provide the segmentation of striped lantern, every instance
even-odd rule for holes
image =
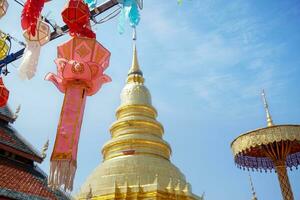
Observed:
[[[0,60],[2,60],[6,57],[9,52],[9,47],[10,49],[7,39],[7,35],[4,33],[0,31]]]
[[[8,9],[9,4],[8,4],[7,0],[0,0],[0,18],[2,18],[6,13]]]

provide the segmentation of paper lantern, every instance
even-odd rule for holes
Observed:
[[[41,46],[47,43],[50,39],[50,28],[48,24],[41,20],[39,20],[37,24],[36,31],[36,32],[35,36],[34,36],[28,32],[30,31],[26,30],[24,31],[23,35],[27,42],[31,41],[38,42],[40,45]]]
[[[135,27],[139,24],[140,20],[140,15],[139,8],[142,9],[143,4],[142,2],[144,1],[140,0],[123,0],[118,2],[121,4],[121,11],[119,17],[118,30],[120,34],[124,33],[125,27],[125,22],[128,21],[129,21],[130,26],[134,28]]]
[[[47,43],[50,39],[50,29],[48,24],[41,20],[39,20],[37,24],[36,30],[36,34],[33,36],[29,30],[25,30],[23,35],[27,42],[22,61],[18,70],[19,74],[19,77],[24,80],[33,78],[37,70],[37,67],[40,53],[41,49],[41,46]]]
[[[6,105],[9,97],[9,92],[7,88],[5,86],[3,82],[2,77],[0,77],[0,107],[2,107]]]
[[[79,36],[84,37],[95,38],[95,33],[91,30],[90,23],[90,12],[87,4],[82,1],[84,0],[69,0],[64,9],[62,12],[62,17],[64,22],[68,25],[71,36]]]
[[[2,18],[6,13],[9,5],[7,1],[8,0],[0,0],[0,18]]]
[[[0,31],[0,60],[3,60],[8,54],[10,49],[7,39],[7,35]]]
[[[31,35],[35,36],[36,32],[36,27],[38,22],[41,15],[42,10],[44,6],[45,2],[48,2],[48,0],[26,0],[26,1],[24,4],[24,5],[21,16],[21,25],[23,30],[25,31],[25,30],[29,31]]]
[[[109,64],[110,52],[94,39],[74,37],[64,44],[58,47],[58,59],[56,59],[57,70],[57,74],[49,73],[45,79],[50,81],[65,95],[56,136],[54,147],[51,157],[51,161],[49,183],[52,187],[57,188],[64,186],[64,189],[71,191],[73,188],[73,182],[76,170],[77,152],[81,126],[83,117],[86,100],[86,97],[96,94],[103,84],[112,80],[109,77],[103,73]]]

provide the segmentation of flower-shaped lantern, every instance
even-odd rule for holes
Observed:
[[[76,169],[77,151],[81,126],[85,107],[86,97],[96,94],[103,84],[112,80],[109,77],[103,73],[109,64],[110,52],[94,39],[78,37],[75,37],[64,44],[58,47],[58,57],[55,62],[57,66],[57,74],[49,73],[45,79],[50,81],[65,95],[56,136],[54,148],[51,157],[51,166],[49,180],[49,184],[56,188],[64,185],[65,190],[72,190],[73,186],[73,181]]]

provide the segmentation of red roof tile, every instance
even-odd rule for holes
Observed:
[[[1,159],[0,162],[0,188],[3,188],[18,192],[41,197],[48,199],[54,200],[57,199],[55,195],[52,190],[48,188],[45,177],[40,176],[36,175],[39,172],[35,172],[34,169],[28,169],[22,166],[19,166],[7,160]]]

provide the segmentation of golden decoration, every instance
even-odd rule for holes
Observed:
[[[164,130],[162,125],[156,120],[157,112],[151,102],[151,95],[144,83],[143,74],[138,63],[136,47],[134,43],[133,62],[128,74],[127,82],[121,93],[121,104],[116,113],[117,120],[112,125],[110,129],[112,138],[103,146],[102,152],[104,160],[92,173],[86,180],[77,196],[77,199],[86,199],[91,187],[93,192],[92,200],[123,199],[155,199],[200,200],[201,198],[193,194],[189,185],[184,176],[177,167],[170,162],[171,147],[163,138]]]
[[[270,114],[264,91],[263,90],[262,96],[267,118],[267,127],[248,132],[239,136],[232,142],[231,146],[236,164],[240,167],[246,168],[270,170],[275,169],[277,173],[283,197],[284,200],[294,200],[292,189],[289,180],[286,167],[297,167],[300,163],[300,125],[274,125]]]

